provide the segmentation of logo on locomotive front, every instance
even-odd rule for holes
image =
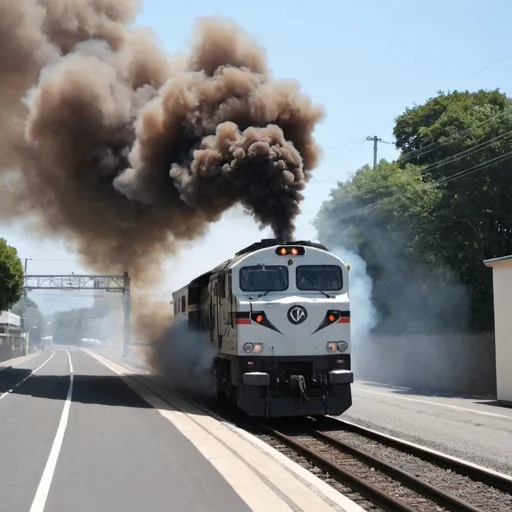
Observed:
[[[289,321],[294,325],[298,325],[302,323],[306,320],[308,315],[307,310],[303,307],[298,305],[291,307],[288,311],[287,316]]]

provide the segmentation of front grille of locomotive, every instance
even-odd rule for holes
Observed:
[[[322,379],[323,381],[323,391],[332,389],[332,385],[328,382],[327,375],[329,371],[337,369],[351,369],[350,354],[345,354],[316,358],[312,359],[306,356],[268,359],[264,357],[245,357],[240,368],[240,372],[264,372],[270,375],[270,395],[274,397],[281,396],[294,397],[300,394],[300,390],[305,388],[304,392],[310,397],[322,396]],[[267,392],[262,390],[263,394]]]
[[[299,384],[299,379],[303,380],[310,396],[320,396],[320,381],[315,373],[316,369],[312,361],[285,361],[265,361],[263,365],[263,371],[268,372],[271,378],[271,384],[270,388],[271,394],[288,395],[296,395]]]

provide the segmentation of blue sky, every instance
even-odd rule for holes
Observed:
[[[298,221],[298,238],[315,238],[315,233],[310,224],[323,200],[328,197],[330,189],[361,166],[372,161],[372,143],[363,141],[366,137],[376,135],[391,143],[394,118],[408,106],[423,102],[439,90],[497,88],[511,94],[512,56],[495,62],[512,51],[510,24],[512,17],[512,1],[494,0],[486,5],[480,0],[432,0],[427,3],[401,0],[327,1],[292,0],[248,2],[222,0],[210,3],[204,1],[174,2],[167,0],[146,0],[136,24],[153,28],[169,53],[186,49],[191,40],[194,21],[197,17],[213,15],[230,17],[240,24],[266,48],[269,63],[277,78],[296,78],[314,101],[324,105],[328,117],[315,133],[324,150],[324,158],[307,190],[302,214]],[[215,226],[209,236],[169,264],[174,270],[168,280],[168,287],[172,289],[231,255],[237,249],[263,236],[249,220],[233,213]],[[73,254],[59,244],[32,239],[14,226],[2,226],[2,236],[18,248],[21,258],[30,257],[29,273],[62,273],[83,271]],[[69,296],[55,295],[46,292],[37,299],[45,310],[70,306]],[[393,145],[379,144],[379,157],[391,159],[397,155]],[[208,259],[202,256],[206,250],[213,252]]]

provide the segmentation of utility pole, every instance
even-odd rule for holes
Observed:
[[[123,357],[127,357],[129,355],[130,343],[130,336],[131,314],[131,306],[130,289],[130,285],[131,279],[128,272],[124,272],[123,279],[123,300],[124,322],[123,352]]]
[[[21,325],[23,332],[26,332],[26,323],[27,295],[27,290],[25,284],[23,287],[23,298],[21,306]],[[24,283],[25,281],[25,277],[27,274],[27,270],[28,258],[25,258],[24,263]]]
[[[373,169],[375,169],[377,165],[378,142],[383,142],[381,138],[380,138],[375,135],[376,136],[371,137],[369,136],[365,139],[368,141],[372,141],[374,142],[373,151]]]
[[[28,343],[27,336],[28,338],[27,319],[27,288],[25,284],[25,277],[27,274],[27,266],[29,258],[25,258],[24,267],[24,279],[23,294],[23,298],[21,306],[21,325],[22,331],[24,335],[25,341],[25,352],[27,351]]]
[[[366,141],[373,141],[374,144],[373,149],[373,168],[374,170],[377,166],[377,158],[378,146],[378,142],[381,142],[385,144],[393,144],[384,140],[376,136],[370,137],[369,135],[366,139]]]

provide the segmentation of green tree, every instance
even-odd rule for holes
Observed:
[[[374,281],[374,300],[384,320],[391,317],[397,329],[396,315],[401,306],[410,311],[412,307],[421,308],[441,326],[455,325],[458,317],[471,318],[471,330],[491,329],[493,321],[491,272],[481,262],[485,259],[510,254],[512,249],[512,186],[508,177],[512,163],[512,100],[498,90],[491,91],[440,93],[423,104],[407,110],[397,118],[394,133],[401,155],[396,163],[381,162],[375,170],[366,166],[331,193],[331,198],[324,203],[316,222],[320,239],[329,245],[338,244],[358,252],[367,263],[369,272]],[[434,320],[425,328],[435,329]],[[433,305],[431,296],[440,302]]]
[[[92,308],[78,308],[70,310],[58,312],[54,314],[52,324],[52,332],[56,343],[73,343],[77,341],[81,338],[87,336],[88,326],[87,312]]]
[[[27,297],[26,311],[27,323],[27,328],[29,335],[30,344],[32,345],[35,340],[36,344],[45,334],[45,319],[38,305],[31,299]],[[23,296],[12,308],[12,312],[17,315],[21,316],[22,312]]]
[[[402,166],[409,162],[424,166],[423,177],[425,181],[450,179],[440,187],[439,201],[432,213],[428,234],[432,249],[458,276],[461,283],[466,284],[471,294],[473,329],[489,329],[493,324],[492,293],[492,273],[481,263],[485,259],[509,254],[512,250],[512,188],[510,180],[510,169],[512,165],[512,100],[498,90],[491,91],[441,93],[424,104],[407,110],[397,118],[394,133],[398,147],[401,151],[400,161]]]
[[[438,196],[435,188],[427,188],[421,176],[421,169],[409,164],[403,169],[397,163],[381,160],[375,170],[367,165],[363,166],[346,183],[339,183],[337,188],[331,191],[330,199],[324,203],[315,221],[315,225],[321,239],[339,242],[352,249],[359,248],[365,241],[361,237],[362,231],[368,231],[368,228],[386,230],[389,235],[398,238],[405,236],[405,228],[410,231],[413,227],[421,230],[434,206]],[[421,244],[422,240],[414,239],[414,244]]]
[[[368,273],[373,281],[372,300],[380,314],[382,329],[403,332],[407,330],[430,331],[449,325],[453,316],[452,302],[454,293],[463,294],[463,289],[455,289],[452,275],[439,259],[432,239],[431,219],[440,199],[439,189],[432,187],[422,174],[420,167],[381,160],[375,170],[367,165],[358,170],[347,182],[341,183],[331,193],[330,199],[324,203],[315,221],[320,240],[332,248],[342,247],[358,254],[366,261]],[[428,310],[429,316],[420,313]],[[441,293],[449,288],[451,293]],[[413,308],[416,315],[410,315]]]
[[[0,238],[0,311],[9,310],[21,298],[23,287],[24,276],[22,263],[15,248],[8,245],[5,239]]]
[[[74,343],[85,337],[97,338],[101,338],[102,334],[102,325],[101,320],[114,310],[116,306],[119,307],[119,297],[112,297],[106,296],[96,298],[92,307],[74,309],[65,311],[61,311],[54,314],[51,321],[51,329],[56,343]]]
[[[119,297],[113,297],[110,295],[117,295],[112,293],[108,294],[108,293],[104,296],[96,297],[89,316],[93,318],[102,318],[108,315],[116,306],[116,304],[119,305]]]

